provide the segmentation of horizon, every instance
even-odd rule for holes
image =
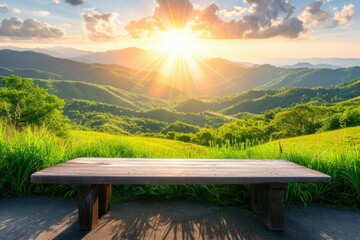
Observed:
[[[360,58],[360,20],[360,16],[356,10],[358,4],[351,0],[341,1],[317,0],[313,1],[285,0],[263,1],[211,1],[189,0],[178,1],[172,0],[158,0],[151,2],[143,0],[121,2],[113,0],[107,2],[80,0],[50,0],[40,3],[33,0],[15,3],[5,0],[0,2],[0,47],[43,48],[59,46],[97,52],[134,47],[154,51],[168,51],[177,47],[184,40],[189,49],[176,49],[176,51],[191,51],[206,57],[218,57],[237,62],[270,59],[344,58]]]

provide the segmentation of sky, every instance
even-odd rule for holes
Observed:
[[[269,58],[297,58],[320,57],[360,58],[360,0],[229,0],[225,1],[215,0],[82,0],[0,0],[0,47],[9,46],[28,48],[60,46],[96,51],[134,47],[152,50],[161,50],[168,32],[175,30],[181,32],[180,41],[184,32],[193,39],[185,44],[192,44],[200,54],[215,57],[221,57],[238,61]]]

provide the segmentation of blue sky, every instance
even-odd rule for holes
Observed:
[[[167,31],[169,26],[166,6],[175,9],[184,9],[188,10],[190,5],[192,11],[184,23],[179,27],[188,27],[201,39],[212,55],[230,55],[235,50],[244,50],[244,58],[258,57],[257,50],[264,52],[264,57],[283,57],[282,48],[295,56],[298,52],[301,57],[310,57],[313,48],[320,52],[316,55],[322,57],[360,57],[360,26],[359,1],[351,0],[231,0],[224,1],[214,0],[102,0],[0,0],[0,46],[37,47],[43,47],[55,45],[63,45],[86,49],[102,50],[135,46],[151,48],[157,40],[153,37],[160,31]],[[299,53],[299,48],[308,49],[308,53],[303,52]]]

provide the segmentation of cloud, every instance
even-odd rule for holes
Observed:
[[[13,13],[21,13],[22,11],[21,10],[17,8],[14,8],[12,9]]]
[[[334,13],[334,17],[332,20],[332,22],[331,27],[335,27],[339,25],[345,25],[349,23],[352,19],[352,17],[354,13],[355,6],[352,4],[348,4],[350,5],[345,5],[341,11],[337,11]]]
[[[192,3],[188,0],[156,0],[157,6],[154,11],[154,19],[158,25],[162,29],[167,29],[172,27],[179,28],[184,28],[188,21],[193,17],[194,9]]]
[[[220,14],[224,15],[226,17],[239,16],[243,14],[248,9],[244,8],[243,8],[239,6],[234,6],[228,9],[224,9],[220,11]]]
[[[55,5],[59,5],[60,4],[60,0],[52,0],[52,3]]]
[[[14,37],[21,38],[60,38],[65,34],[61,29],[42,22],[39,22],[33,19],[27,19],[23,20],[17,17],[14,17],[10,19],[3,19],[0,23],[0,36]]]
[[[158,30],[165,31],[174,28],[183,29],[195,15],[196,12],[192,3],[188,0],[155,0],[156,6],[153,12],[153,16],[144,17],[138,20],[134,20],[128,23],[128,24],[125,28],[133,38],[137,38],[149,36],[153,34]]]
[[[152,16],[145,17],[138,20],[131,21],[125,28],[132,37],[142,37],[151,35],[159,31],[163,31],[170,28],[182,28],[189,27],[199,35],[205,38],[267,38],[278,37],[295,38],[305,31],[302,21],[298,18],[292,16],[296,7],[287,0],[244,0],[244,2],[250,5],[248,9],[248,14],[241,17],[240,16],[243,11],[240,7],[236,7],[225,10],[220,10],[218,5],[213,3],[202,9],[195,9],[189,0],[156,0],[157,5]],[[238,18],[230,21],[226,21],[220,18],[220,14],[226,13],[233,14],[238,14]]]
[[[34,11],[35,14],[42,16],[46,16],[50,15],[50,12],[49,11],[41,10],[37,10],[39,11]]]
[[[8,12],[9,8],[7,4],[0,4],[0,13],[7,13]]]
[[[292,16],[294,12],[295,8],[288,0],[245,0],[250,6],[248,10],[249,14],[246,15],[237,20],[227,21],[222,20],[219,16],[219,7],[215,4],[211,4],[200,13],[193,25],[193,29],[196,31],[201,32],[201,36],[207,38],[269,38],[278,37],[295,38],[299,36],[299,34],[305,31],[302,21],[297,18]]]
[[[65,2],[71,4],[73,6],[82,5],[84,2],[84,0],[65,0]],[[55,2],[57,0],[53,1]]]
[[[101,13],[94,11],[90,11],[92,12],[82,13],[81,15],[83,20],[83,24],[84,30],[88,38],[94,41],[110,41],[116,39],[117,37],[115,26],[115,21],[118,15],[117,13],[105,13],[101,14]]]
[[[324,0],[315,0],[306,7],[302,13],[299,18],[303,21],[305,26],[307,27],[311,27],[323,24],[324,23],[328,20],[329,16],[329,14],[325,11],[321,9],[322,5],[324,4]]]

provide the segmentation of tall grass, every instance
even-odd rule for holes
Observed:
[[[73,195],[71,186],[55,185],[46,186],[40,185],[33,185],[30,181],[30,175],[36,171],[78,157],[123,157],[166,158],[214,158],[239,159],[245,158],[258,159],[287,159],[294,162],[325,173],[332,176],[332,184],[317,183],[297,184],[290,184],[285,196],[287,202],[307,204],[314,202],[360,208],[360,153],[358,137],[356,133],[360,128],[333,132],[338,135],[338,140],[328,141],[332,137],[325,134],[319,139],[315,136],[277,141],[253,147],[243,146],[227,146],[220,148],[213,147],[209,148],[186,143],[162,139],[108,135],[104,133],[77,131],[70,131],[68,138],[59,138],[52,134],[44,128],[27,128],[21,132],[15,131],[13,127],[0,122],[0,185],[0,196],[25,195],[36,193],[47,194]],[[211,202],[226,205],[231,204],[244,205],[248,196],[247,186],[226,186],[201,185],[172,186],[168,185],[132,186],[126,186],[114,187],[114,200],[124,201],[140,198],[183,198]]]

